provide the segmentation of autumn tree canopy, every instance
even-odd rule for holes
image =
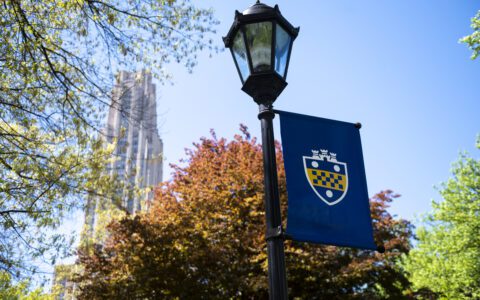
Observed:
[[[85,271],[77,277],[81,288],[80,299],[117,298],[121,296],[129,298],[154,299],[226,299],[230,298],[263,299],[268,297],[266,244],[264,239],[263,174],[261,147],[242,126],[243,135],[238,135],[231,141],[216,137],[213,132],[211,138],[202,138],[191,150],[187,150],[187,158],[179,165],[174,166],[173,179],[158,189],[150,211],[145,214],[112,222],[108,228],[110,237],[103,247],[98,247],[92,252],[81,252],[79,259]],[[286,241],[286,255],[289,295],[301,299],[381,299],[401,296],[408,282],[395,263],[400,254],[408,252],[410,248],[411,226],[407,221],[393,218],[387,211],[389,203],[397,196],[390,191],[382,191],[371,199],[376,241],[385,245],[386,253],[317,245]],[[286,187],[281,150],[277,143],[277,160],[281,199],[284,217],[286,208]]]

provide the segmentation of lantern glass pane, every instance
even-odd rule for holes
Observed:
[[[246,32],[246,37],[247,43],[252,61],[252,66],[253,68],[252,73],[254,73],[271,70],[272,34],[272,22],[261,22],[257,23],[249,24],[245,26]]]
[[[246,49],[245,44],[243,39],[243,35],[241,31],[240,32],[239,30],[234,39],[232,49],[232,53],[236,62],[239,72],[240,73],[242,82],[244,82],[249,75],[249,69]]]
[[[289,50],[291,43],[291,37],[281,26],[277,24],[276,27],[276,34],[275,57],[275,71],[284,78],[286,70],[287,65]]]

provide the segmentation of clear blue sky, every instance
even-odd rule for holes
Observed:
[[[457,40],[470,32],[470,19],[480,7],[480,2],[471,0],[391,1],[292,1],[278,0],[278,4],[283,14],[293,25],[301,27],[299,36],[295,42],[287,80],[289,84],[274,106],[278,109],[363,124],[362,133],[364,156],[370,195],[388,187],[403,195],[393,206],[392,211],[402,217],[410,219],[430,210],[431,199],[441,199],[433,187],[450,177],[451,164],[462,150],[469,151],[474,157],[480,157],[474,146],[476,137],[480,130],[480,103],[479,95],[480,61],[470,61],[470,51]],[[254,136],[260,136],[257,108],[251,98],[240,90],[241,85],[229,51],[211,57],[201,56],[193,74],[189,74],[179,66],[172,66],[170,70],[174,76],[174,85],[158,86],[158,109],[161,116],[160,133],[164,142],[166,161],[165,169],[166,179],[170,178],[171,169],[167,165],[184,157],[184,149],[203,136],[208,136],[211,128],[215,129],[218,136],[230,138],[237,132],[240,123],[246,124]],[[217,42],[221,45],[221,36],[226,34],[233,20],[235,8],[242,11],[256,1],[237,1],[203,0],[193,2],[202,7],[212,7],[221,23],[218,27]],[[281,138],[277,118],[275,136]],[[270,6],[276,2],[262,1]]]

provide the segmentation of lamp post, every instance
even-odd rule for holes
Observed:
[[[253,98],[259,106],[259,112],[258,117],[261,122],[263,156],[264,168],[264,181],[266,220],[266,234],[268,261],[269,291],[270,299],[287,299],[287,288],[283,234],[282,229],[276,165],[273,126],[272,121],[275,115],[273,111],[273,103],[287,85],[286,79],[292,46],[294,40],[298,34],[299,29],[292,26],[281,14],[276,4],[274,8],[258,2],[242,13],[236,11],[234,22],[224,40],[225,46],[230,49],[238,72],[243,85],[242,90]]]

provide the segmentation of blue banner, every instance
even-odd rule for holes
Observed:
[[[288,194],[288,211],[286,232],[293,240],[332,245],[376,250],[378,246],[374,244],[366,179],[359,130],[355,124],[285,112],[277,112],[280,116],[281,133]]]

